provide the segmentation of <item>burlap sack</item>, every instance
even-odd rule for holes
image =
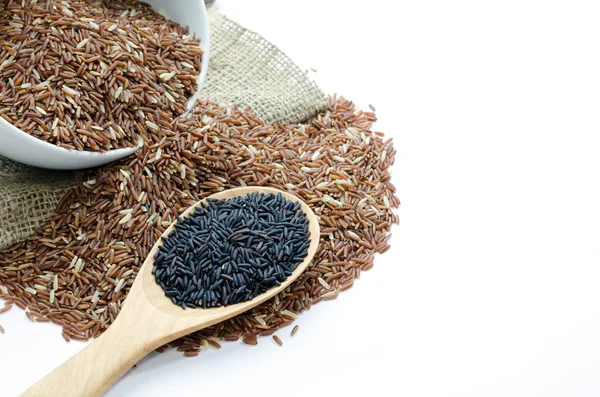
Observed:
[[[267,123],[278,122],[296,123],[305,121],[314,116],[327,106],[327,100],[322,92],[293,61],[279,49],[256,33],[248,30],[215,11],[209,11],[209,21],[211,28],[211,56],[206,84],[202,91],[202,96],[217,103],[251,105],[254,114]]]
[[[280,50],[259,35],[243,28],[214,9],[209,8],[209,21],[211,32],[211,56],[206,84],[202,91],[202,98],[226,104],[250,105],[257,116],[268,122],[298,123],[310,118],[327,107],[327,98],[314,82]],[[0,250],[24,239],[47,218],[65,192],[75,183],[74,174],[48,171],[24,166],[0,157]]]

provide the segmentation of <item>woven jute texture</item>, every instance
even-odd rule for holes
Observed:
[[[218,12],[209,12],[209,23],[211,27],[218,26],[219,35],[211,31],[211,59],[206,84],[202,91],[204,98],[219,103],[230,103],[250,105],[254,114],[267,123],[283,121],[290,123],[296,123],[308,120],[327,107],[327,99],[321,91],[292,60],[276,47],[256,33],[245,29]]]
[[[249,105],[257,116],[267,122],[299,123],[309,119],[327,107],[327,98],[296,64],[279,49],[257,34],[242,27],[214,9],[209,8],[209,21],[211,33],[211,55],[206,83],[202,91],[202,97],[223,104]],[[21,165],[0,157],[0,250],[27,238],[48,216],[56,206],[61,198],[75,182],[75,174],[42,170]]]

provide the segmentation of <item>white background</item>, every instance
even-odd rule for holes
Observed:
[[[326,92],[343,94],[364,108],[375,104],[380,120],[376,128],[393,137],[398,151],[394,180],[402,200],[401,225],[395,228],[390,252],[376,259],[376,266],[337,300],[319,304],[299,318],[300,329],[293,339],[287,329],[279,333],[285,344],[282,348],[266,337],[254,348],[232,342],[188,360],[175,352],[151,355],[112,389],[107,396],[401,396],[578,396],[600,396],[600,159],[600,40],[599,7],[595,1],[426,1],[223,0],[218,3],[223,12],[281,47],[304,68],[318,70],[311,74]],[[62,342],[58,326],[30,323],[19,309],[0,316],[7,333],[0,336],[1,396],[14,396],[85,345]]]

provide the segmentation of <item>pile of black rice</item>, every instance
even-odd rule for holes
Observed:
[[[184,308],[210,308],[248,301],[286,280],[306,257],[309,245],[308,219],[297,202],[287,200],[280,194],[255,193],[228,199],[210,199],[184,219],[177,216],[178,223],[164,240],[155,257],[153,273],[157,282],[174,303]]]

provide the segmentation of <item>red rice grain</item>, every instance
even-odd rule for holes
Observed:
[[[115,319],[142,263],[157,239],[175,218],[198,200],[228,188],[263,184],[290,192],[306,202],[319,218],[322,232],[319,248],[311,265],[287,290],[248,312],[168,344],[184,352],[195,352],[219,340],[241,340],[246,344],[257,344],[257,335],[272,335],[275,331],[293,323],[298,315],[322,300],[334,298],[373,264],[375,254],[386,248],[392,225],[399,220],[393,209],[399,206],[389,170],[396,155],[391,140],[385,141],[371,129],[375,118],[373,113],[360,111],[348,100],[335,96],[330,99],[329,109],[307,124],[264,124],[246,108],[225,107],[209,102],[198,102],[189,117],[174,119],[161,113],[160,131],[141,131],[147,144],[133,156],[100,169],[79,173],[79,182],[61,201],[49,219],[27,240],[0,253],[0,285],[5,299],[23,309],[29,308],[32,318],[46,318],[63,327],[64,340],[95,338],[106,330]]]
[[[68,149],[99,151],[136,146],[144,137],[144,130],[161,128],[165,112],[178,116],[187,110],[187,98],[196,92],[196,78],[200,71],[202,52],[199,41],[189,34],[189,29],[167,20],[148,5],[136,0],[111,1],[75,0],[60,3],[52,0],[5,0],[0,7],[0,116],[30,135]]]
[[[242,341],[244,344],[251,345],[253,346],[258,344],[257,338],[255,335],[249,334],[247,334],[243,336]]]

